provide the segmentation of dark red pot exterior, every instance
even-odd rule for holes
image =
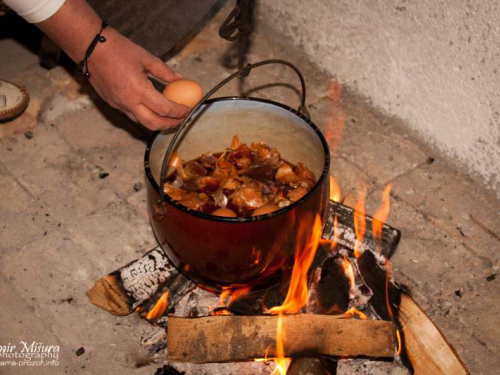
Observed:
[[[315,215],[319,214],[324,219],[328,200],[329,178],[323,178],[303,201],[283,212],[262,220],[246,222],[222,222],[199,217],[164,202],[162,213],[155,207],[160,197],[147,179],[149,213],[152,226],[159,242],[173,264],[192,279],[208,288],[219,290],[224,286],[260,281],[275,274],[280,268],[290,268],[293,263],[293,258],[297,242],[298,222],[306,220],[311,222],[306,225],[309,231],[303,238],[310,237]]]
[[[192,211],[174,201],[166,195],[161,202],[158,183],[153,176],[150,165],[159,160],[149,160],[152,150],[160,133],[156,133],[146,149],[145,166],[149,214],[154,232],[160,244],[171,261],[179,270],[198,283],[210,289],[220,290],[225,286],[234,286],[240,284],[258,283],[279,274],[279,269],[292,269],[296,248],[303,249],[305,243],[311,236],[316,215],[320,215],[324,224],[329,196],[329,174],[330,160],[328,144],[319,130],[307,117],[291,108],[265,99],[217,98],[206,102],[211,103],[221,102],[222,106],[230,104],[229,109],[239,105],[249,109],[248,103],[272,107],[274,113],[281,113],[296,120],[297,124],[315,133],[318,141],[317,150],[323,161],[322,170],[314,187],[300,200],[281,210],[265,215],[241,220],[208,215]],[[299,223],[304,232],[299,236]]]

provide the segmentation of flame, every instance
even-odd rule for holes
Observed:
[[[168,291],[161,296],[153,308],[146,314],[146,318],[150,323],[155,324],[158,319],[160,319],[167,308],[168,304]]]
[[[398,348],[397,353],[398,357],[401,353],[402,349],[402,343],[399,329],[396,329],[396,333]]]
[[[226,301],[231,295],[231,289],[228,287],[222,287],[222,291],[220,295],[220,299],[219,302],[220,306],[226,306]]]
[[[391,263],[387,258],[385,262],[386,270],[385,290],[386,304],[389,314],[392,320],[394,317],[391,306],[389,296],[389,286],[390,278],[392,274],[392,267]]]
[[[302,238],[306,233],[311,221],[306,218],[299,223],[297,247],[295,251],[295,260],[289,287],[284,303],[280,306],[271,307],[270,312],[276,314],[278,312],[276,346],[276,356],[273,360],[275,364],[275,368],[272,374],[276,374],[285,375],[289,364],[291,360],[285,357],[283,340],[284,334],[282,324],[282,315],[284,312],[291,313],[297,312],[306,305],[309,297],[308,284],[308,271],[314,259],[322,234],[322,224],[320,216],[316,215],[312,229],[311,235],[307,240],[303,248],[301,248]]]
[[[373,216],[373,220],[372,225],[374,237],[381,243],[382,237],[382,229],[383,225],[387,219],[390,209],[390,192],[392,188],[392,183],[388,183],[384,190],[382,200],[382,204]]]
[[[345,122],[345,116],[344,112],[341,108],[340,103],[341,91],[341,87],[339,83],[331,79],[328,89],[327,97],[330,99],[331,113],[328,123],[326,132],[325,133],[325,137],[328,143],[333,154],[335,154],[338,148],[343,131]]]
[[[179,169],[183,165],[183,161],[181,157],[179,155],[177,151],[174,151],[171,156],[169,166],[175,169]]]
[[[269,345],[266,349],[265,353],[264,358],[254,358],[254,361],[257,362],[265,362],[269,361],[268,354],[270,347]]]
[[[227,316],[232,315],[232,314],[225,310],[221,310],[217,311],[210,311],[209,315],[212,316]]]
[[[352,265],[348,259],[344,256],[344,259],[342,260],[342,264],[341,264],[345,274],[348,278],[350,282],[350,285],[352,291],[355,287],[355,280],[354,271]]]
[[[271,375],[278,374],[282,375],[286,375],[288,366],[291,360],[289,358],[285,358],[284,347],[284,330],[282,322],[282,313],[280,312],[278,316],[277,324],[276,339],[276,356],[273,360],[275,364],[275,368]]]
[[[350,314],[352,318],[353,317],[356,315],[361,319],[365,320],[369,320],[368,319],[367,315],[363,313],[354,307],[352,307],[347,311],[346,311],[344,315],[347,319]]]
[[[224,307],[228,306],[235,301],[240,297],[247,293],[251,290],[251,286],[247,286],[239,287],[229,286],[231,287],[222,287],[222,291],[220,297],[220,301],[219,299],[220,306]]]
[[[340,202],[341,200],[341,192],[340,187],[337,181],[334,177],[330,176],[330,200],[334,201],[335,202]]]
[[[304,247],[301,252],[300,245],[301,243],[300,238],[305,234],[310,223],[310,220],[302,220],[299,225],[298,232],[298,244],[295,253],[295,260],[288,292],[284,303],[280,306],[275,306],[270,309],[270,313],[278,313],[282,312],[293,313],[297,312],[306,305],[309,294],[307,282],[308,280],[307,275],[317,250],[322,233],[322,225],[320,216],[318,214],[314,221],[312,235],[308,238]]]
[[[359,187],[358,196],[358,200],[355,206],[354,217],[354,223],[356,238],[355,246],[354,251],[355,257],[358,258],[361,254],[360,248],[363,241],[366,229],[365,201],[366,197],[366,186],[360,180]]]
[[[256,362],[266,362],[271,360],[275,363],[275,367],[271,375],[277,374],[282,375],[286,375],[288,367],[292,359],[288,358],[285,358],[284,347],[284,330],[282,320],[283,314],[280,312],[278,315],[277,323],[276,338],[276,357],[272,358],[268,358],[268,353],[270,348],[269,345],[266,349],[264,358],[257,358],[253,360]]]
[[[338,242],[338,217],[336,213],[334,217],[333,235],[333,241],[334,245],[333,247],[334,249]]]
[[[324,246],[325,247],[329,247],[329,250],[333,252],[335,249],[338,243],[338,237],[339,239],[338,232],[338,215],[336,214],[334,215],[333,232],[333,238],[329,240],[329,239],[320,238],[320,244]]]

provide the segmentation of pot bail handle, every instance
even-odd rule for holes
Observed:
[[[162,164],[160,179],[160,184],[159,188],[160,192],[160,198],[156,205],[160,206],[164,204],[165,198],[164,186],[172,154],[180,140],[187,127],[188,122],[201,106],[217,91],[233,79],[241,76],[245,77],[249,75],[252,70],[259,67],[272,64],[279,64],[287,66],[294,70],[300,79],[301,87],[301,95],[300,104],[297,110],[297,112],[308,120],[310,120],[310,115],[306,107],[306,87],[304,77],[298,68],[293,64],[285,60],[277,59],[268,59],[253,64],[249,64],[245,67],[237,71],[219,83],[206,94],[188,114],[186,117],[176,130],[166,151]]]

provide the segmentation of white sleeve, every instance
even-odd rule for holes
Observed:
[[[57,12],[63,4],[64,4],[65,0],[4,0],[5,5],[6,5],[13,10],[20,16],[24,18],[27,22],[32,23],[38,23],[43,21],[47,19]]]

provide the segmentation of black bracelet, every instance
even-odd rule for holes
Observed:
[[[87,61],[90,56],[94,50],[98,42],[102,43],[106,42],[106,38],[100,34],[103,32],[103,31],[108,25],[107,21],[103,21],[102,23],[100,32],[96,35],[90,44],[86,51],[84,59],[78,64],[78,68],[83,72],[84,70],[84,74],[85,78],[90,79],[91,75],[88,69],[88,63]]]

